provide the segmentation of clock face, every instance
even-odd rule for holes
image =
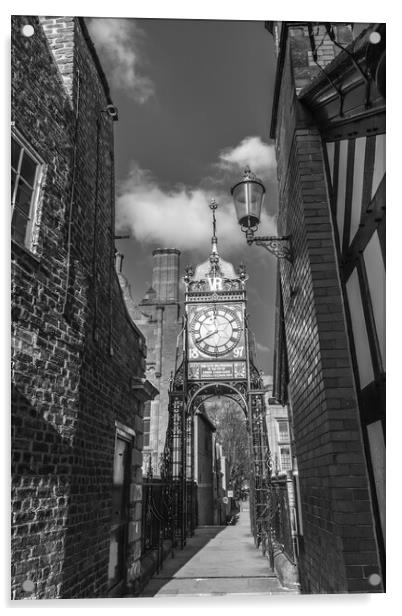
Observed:
[[[233,349],[239,342],[241,333],[241,324],[238,318],[234,312],[227,308],[212,307],[201,311],[195,315],[190,327],[191,336],[195,345],[200,351],[209,355],[222,355],[227,353]]]

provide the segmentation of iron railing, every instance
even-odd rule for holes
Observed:
[[[193,536],[198,523],[197,498],[197,483],[189,481],[187,483],[187,509],[188,513],[187,532],[187,536]]]
[[[142,517],[141,552],[143,557],[148,551],[157,551],[157,570],[158,572],[163,561],[163,544],[165,540],[171,540],[171,546],[175,547],[182,531],[180,522],[181,516],[175,515],[175,509],[180,501],[180,482],[168,482],[153,477],[143,479],[142,492]],[[186,531],[186,536],[192,536],[197,523],[197,504],[196,483],[188,481],[186,485],[187,526]]]
[[[171,511],[171,487],[169,483],[156,478],[148,479],[144,478],[142,488],[142,515],[141,552],[143,557],[148,552],[152,550],[156,550],[157,560],[157,570],[158,572],[163,560],[163,544],[165,540],[170,539],[174,542],[174,536]]]
[[[286,476],[283,478],[272,478],[270,491],[271,501],[271,534],[277,545],[284,552],[291,562],[295,562],[294,543],[292,534],[291,513],[289,503],[289,496]]]

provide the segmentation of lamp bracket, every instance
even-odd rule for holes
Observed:
[[[261,246],[276,257],[280,259],[285,259],[292,263],[293,261],[293,257],[291,244],[289,236],[278,237],[272,236],[255,236],[253,237],[248,237],[246,242],[250,245],[254,243],[254,244]]]

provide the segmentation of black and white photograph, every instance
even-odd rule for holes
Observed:
[[[115,15],[112,6],[72,15],[9,14],[11,150],[11,214],[8,221],[10,253],[11,536],[9,597],[13,606],[27,601],[77,599],[125,600],[124,606],[157,605],[174,600],[258,600],[265,610],[276,598],[296,606],[307,595],[369,595],[386,593],[385,556],[386,264],[386,21],[342,20],[320,21],[320,5],[312,21],[281,19],[281,7],[267,3],[258,20],[238,10],[235,17],[182,17],[164,12],[147,17],[133,2],[129,14]],[[72,10],[56,3],[54,13]]]

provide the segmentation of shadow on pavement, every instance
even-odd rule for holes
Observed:
[[[139,595],[139,597],[151,597],[157,594],[180,570],[188,562],[215,537],[228,527],[224,526],[205,526],[203,527],[197,527],[195,531],[194,536],[187,539],[187,543],[182,550],[179,546],[175,548],[173,558],[170,556],[165,560],[159,573],[154,575]]]

